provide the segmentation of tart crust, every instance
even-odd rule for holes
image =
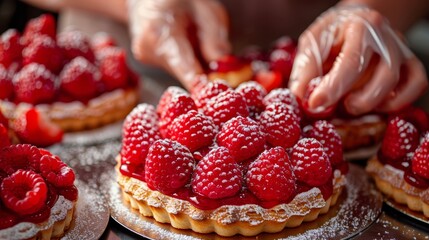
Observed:
[[[346,183],[346,178],[337,169],[334,174],[334,187],[332,196],[325,200],[318,188],[313,188],[306,192],[298,194],[290,203],[284,204],[280,204],[270,209],[266,209],[254,204],[249,204],[240,206],[226,205],[213,210],[203,210],[196,207],[186,200],[182,200],[165,195],[157,191],[149,189],[146,183],[134,178],[122,175],[119,170],[120,157],[118,157],[118,164],[116,168],[118,176],[117,180],[121,188],[123,197],[125,201],[129,202],[131,207],[139,211],[141,215],[148,217],[152,217],[157,221],[163,223],[169,223],[174,227],[180,229],[190,229],[199,233],[210,233],[214,232],[222,236],[232,236],[238,234],[245,236],[254,236],[260,233],[265,232],[272,233],[281,231],[287,227],[297,227],[303,222],[313,221],[321,214],[327,213],[331,206],[335,205]]]
[[[420,189],[413,186],[407,183],[404,179],[404,172],[389,165],[384,165],[378,161],[377,155],[369,160],[367,165],[366,170],[373,178],[377,187],[388,197],[401,204],[407,205],[411,210],[421,212],[427,217],[429,218],[429,189]]]
[[[52,207],[50,217],[46,221],[37,224],[25,222],[18,223],[12,227],[0,230],[0,239],[6,239],[10,238],[17,239],[22,239],[47,240],[62,237],[71,226],[77,201],[70,201],[66,199],[62,196],[60,196],[54,206]]]
[[[134,88],[120,89],[105,93],[97,97],[90,100],[87,104],[77,101],[71,102],[69,103],[57,102],[50,104],[42,104],[36,105],[36,109],[41,113],[67,132],[78,131],[96,128],[123,119],[133,108],[139,102],[139,87]],[[16,104],[6,101],[0,101],[0,108],[7,118],[13,121],[22,109],[28,109],[32,105],[25,103]]]

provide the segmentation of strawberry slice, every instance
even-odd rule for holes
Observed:
[[[267,92],[269,92],[274,89],[282,86],[283,78],[281,72],[277,71],[271,71],[263,70],[265,71],[260,71],[256,73],[255,77],[255,81],[257,82],[264,87]]]
[[[34,108],[30,108],[30,109],[20,115],[13,123],[12,127],[21,142],[28,143],[41,147],[46,147],[51,145],[62,141],[63,133],[62,129],[48,120],[48,119]]]

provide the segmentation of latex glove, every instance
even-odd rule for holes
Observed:
[[[129,21],[132,40],[132,51],[136,58],[144,63],[156,65],[162,67],[177,77],[186,88],[190,91],[196,84],[196,75],[203,72],[201,65],[194,52],[194,45],[201,50],[202,57],[207,61],[214,60],[230,52],[230,45],[228,41],[228,32],[227,30],[228,20],[226,12],[222,5],[216,0],[128,0],[128,6],[130,18]],[[196,30],[197,43],[192,43],[189,32],[190,26],[194,26]]]
[[[323,111],[328,107],[335,104],[344,96],[344,105],[349,112],[356,115],[368,112],[375,109],[381,111],[391,111],[399,109],[414,101],[423,93],[427,86],[427,78],[423,65],[407,47],[382,15],[376,11],[363,6],[345,6],[333,7],[323,14],[300,36],[297,55],[291,75],[290,87],[292,92],[302,99],[305,93],[307,85],[313,78],[322,76],[322,81],[309,97],[309,108],[315,111]],[[339,51],[329,72],[323,75],[323,66],[328,61],[330,53]],[[379,61],[369,63],[375,55],[379,55]],[[407,71],[402,71],[400,76],[400,67],[405,67]],[[362,77],[371,73],[370,77]]]

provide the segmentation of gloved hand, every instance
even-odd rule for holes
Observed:
[[[195,47],[201,51],[201,54],[205,61],[209,61],[217,59],[230,52],[230,45],[228,41],[228,32],[227,28],[228,22],[227,13],[221,4],[215,0],[128,0],[129,22],[132,41],[132,51],[136,58],[144,63],[156,65],[162,67],[177,77],[186,88],[190,90],[198,84],[195,76],[203,72],[201,65],[194,51]],[[190,36],[191,25],[195,27],[197,31],[191,34],[195,34],[199,42],[193,43]]]
[[[384,17],[376,11],[363,6],[341,5],[330,9],[323,14],[300,36],[298,50],[289,85],[292,92],[302,99],[305,95],[307,84],[314,78],[322,76],[322,81],[309,97],[308,101],[310,109],[321,111],[338,102],[344,97],[344,105],[349,112],[356,115],[368,112],[372,110],[389,111],[400,109],[418,98],[424,91],[428,84],[426,74],[422,64],[403,42]],[[324,68],[332,59],[334,54],[334,61],[329,71],[324,73]]]

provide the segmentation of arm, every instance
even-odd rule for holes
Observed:
[[[425,16],[429,13],[429,1],[425,0],[410,0],[406,1],[400,0],[390,0],[386,1],[376,0],[342,0],[339,4],[358,4],[365,5],[379,12],[388,19],[393,28],[402,32],[406,31],[409,28],[416,22],[420,19]]]
[[[59,11],[64,8],[77,8],[100,13],[110,17],[124,23],[128,22],[128,13],[126,4],[126,0],[23,0],[28,3],[36,6],[42,8],[53,11]]]

